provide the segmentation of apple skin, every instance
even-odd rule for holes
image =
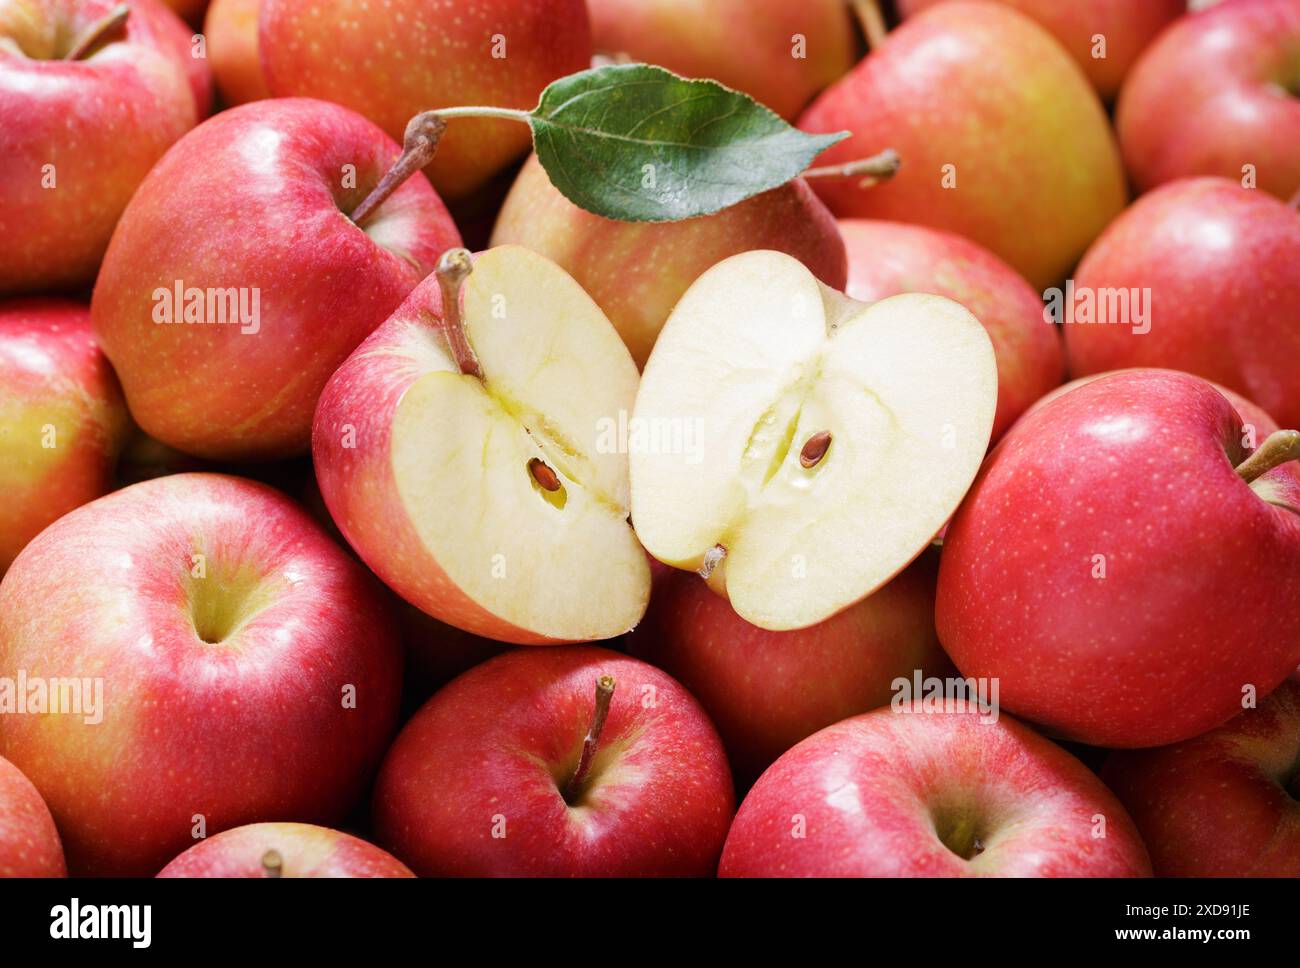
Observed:
[[[894,222],[848,219],[839,223],[850,262],[845,294],[868,303],[904,292],[923,292],[945,296],[962,304],[981,321],[993,344],[998,370],[998,402],[992,433],[994,443],[1030,404],[1060,384],[1065,371],[1059,328],[1045,321],[1043,300],[1016,271],[988,250],[962,237],[926,227]]]
[[[1295,768],[1300,759],[1300,676],[1293,676],[1253,709],[1245,710],[1225,724],[1199,737],[1169,747],[1112,753],[1101,775],[1128,809],[1149,848],[1156,875],[1177,877],[1272,876],[1300,877],[1300,781]]]
[[[714,214],[676,222],[636,223],[610,220],[578,208],[557,190],[534,155],[525,163],[498,216],[490,244],[516,243],[539,252],[559,264],[583,286],[614,324],[639,367],[643,368],[660,330],[677,301],[702,273],[727,257],[755,249],[772,249],[796,257],[826,285],[842,291],[847,273],[845,246],[833,217],[804,180],[797,179]]]
[[[436,693],[404,727],[389,752],[376,783],[373,810],[376,838],[419,875],[644,876],[712,876],[735,807],[732,782],[720,740],[700,705],[677,683],[653,666],[604,649],[587,646],[516,650],[475,667]],[[614,675],[617,684],[581,805],[568,807],[559,790],[572,774],[592,717],[596,677]],[[505,837],[491,836],[498,823],[505,823]]]
[[[395,309],[448,248],[459,245],[460,236],[440,199],[419,172],[399,187],[361,230],[346,217],[386,172],[401,150],[374,125],[344,107],[306,99],[256,101],[221,113],[186,136],[150,173],[124,214],[101,269],[91,307],[96,331],[121,380],[134,419],[149,435],[184,452],[211,459],[246,460],[293,456],[308,451],[315,402],[329,377],[357,345]],[[187,287],[259,289],[261,328],[250,334],[237,325],[161,325],[153,322],[156,289],[171,290],[178,279]],[[344,165],[355,165],[355,187],[342,187]]]
[[[1103,99],[1109,101],[1117,94],[1126,75],[1141,53],[1165,27],[1187,12],[1187,0],[1071,0],[1065,4],[1058,0],[998,0],[1035,20],[1057,39],[1080,67]],[[899,0],[899,11],[904,16],[910,16],[945,0]],[[1093,58],[1094,35],[1104,35],[1106,42],[1106,57]]]
[[[704,17],[698,0],[588,0],[594,44],[598,51],[628,55],[634,60],[658,64],[682,76],[710,78],[749,95],[791,121],[815,94],[850,70],[857,58],[857,44],[848,4],[841,0],[712,0]],[[806,46],[803,57],[792,57],[795,36],[803,36]]]
[[[1148,877],[1150,862],[1130,818],[1097,777],[1070,754],[1003,713],[995,723],[982,723],[979,714],[962,712],[896,713],[885,707],[825,728],[794,747],[767,770],[744,799],[727,839],[718,873],[724,877],[952,877],[975,876],[1034,877]],[[968,859],[946,843],[962,824],[985,848]],[[1105,818],[1105,837],[1094,837],[1098,816]],[[802,837],[793,836],[800,816],[805,826]]]
[[[1300,516],[1264,500],[1257,488],[1271,489],[1276,500],[1300,508],[1300,479],[1283,465],[1248,486],[1233,470],[1245,456],[1241,418],[1222,394],[1197,377],[1169,371],[1144,370],[1112,374],[1076,388],[1019,421],[992,452],[947,531],[941,562],[935,614],[940,641],[965,677],[999,677],[1001,706],[1071,740],[1115,748],[1165,745],[1200,734],[1235,715],[1246,683],[1265,696],[1300,664],[1300,616],[1292,606],[1300,594]],[[1095,577],[1098,556],[1104,556],[1105,577]]]
[[[187,849],[158,873],[158,878],[258,878],[268,876],[262,861],[268,851],[277,851],[282,861],[279,877],[287,878],[410,878],[415,876],[406,866],[386,852],[363,840],[340,831],[309,824],[281,822],[252,824],[220,832]]]
[[[204,815],[208,833],[256,821],[288,818],[325,823],[341,821],[362,794],[396,725],[402,659],[397,634],[372,577],[332,543],[310,517],[277,490],[238,478],[207,474],[182,474],[134,485],[65,515],[28,545],[0,584],[0,672],[103,678],[102,723],[85,723],[85,715],[8,715],[0,725],[0,753],[29,775],[57,821],[74,874],[150,875],[192,843],[195,815]],[[193,556],[204,553],[206,577],[192,578]],[[355,687],[355,707],[345,708],[347,686]]]
[[[959,234],[992,250],[1041,290],[1061,279],[1092,240],[1125,205],[1126,189],[1119,152],[1099,100],[1079,69],[1050,35],[1028,18],[1000,4],[945,2],[904,22],[848,75],[821,94],[801,117],[799,127],[818,133],[848,130],[853,134],[819,156],[818,165],[841,163],[893,147],[901,158],[901,169],[886,182],[862,189],[852,180],[818,179],[813,186],[836,215],[917,223]],[[944,188],[945,167],[951,165],[956,187]]]
[[[263,75],[258,47],[258,18],[261,0],[213,0],[207,12],[204,27],[212,69],[217,87],[226,105],[233,106],[270,97],[270,91]]]
[[[118,0],[35,0],[0,11],[0,36],[14,39],[28,55],[0,57],[0,117],[4,118],[4,164],[0,166],[0,238],[5,239],[5,256],[0,261],[0,295],[85,287],[93,281],[116,222],[145,175],[166,150],[207,113],[212,91],[207,61],[190,57],[190,32],[156,0],[130,0],[131,11],[118,42],[107,43],[89,57],[75,62],[49,58],[64,54],[55,36],[74,37],[115,7]]]
[[[324,7],[315,0],[264,0],[259,26],[261,59],[268,84],[274,96],[312,96],[342,104],[368,117],[399,141],[411,117],[429,109],[476,105],[531,110],[548,83],[589,67],[592,51],[586,0],[487,0],[431,7],[426,0],[391,0],[380,7],[367,0],[340,0]],[[475,118],[452,120],[440,143],[436,158],[425,172],[446,199],[467,195],[528,150],[531,140],[528,126],[508,120]],[[493,55],[497,43],[504,43],[505,56]]]
[[[1300,374],[1291,363],[1300,353],[1300,276],[1300,214],[1266,194],[1217,177],[1175,181],[1141,197],[1096,240],[1076,270],[1075,287],[1150,289],[1150,332],[1139,335],[1126,325],[1064,325],[1068,367],[1072,376],[1130,367],[1165,367],[1191,372],[1244,394],[1288,427],[1300,426]]]
[[[54,820],[36,788],[16,766],[0,756],[0,878],[29,877],[65,878],[67,872],[62,848]]]
[[[183,20],[196,26],[204,22],[204,11],[208,6],[210,0],[163,0],[163,2]]]
[[[1255,165],[1258,186],[1286,201],[1300,188],[1300,97],[1300,4],[1292,0],[1257,0],[1247,3],[1228,3],[1188,15],[1160,36],[1134,65],[1117,104],[1116,125],[1129,174],[1140,192],[1182,177],[1213,174],[1241,183],[1244,165]]]
[[[88,308],[77,302],[52,298],[31,298],[0,302],[0,427],[0,494],[0,577],[21,550],[42,529],[67,512],[106,493],[112,487],[114,463],[128,436],[129,420],[118,381],[92,334]],[[44,446],[52,429],[54,446]]]
[[[870,596],[818,625],[789,632],[770,632],[747,623],[697,575],[672,568],[657,572],[646,618],[629,637],[629,652],[671,674],[701,702],[720,732],[738,783],[749,784],[786,750],[823,727],[890,702],[892,681],[899,676],[911,679],[915,670],[946,675],[949,665],[938,644],[933,621],[936,562],[927,554]]]

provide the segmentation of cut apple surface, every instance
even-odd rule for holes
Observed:
[[[638,371],[613,326],[581,288],[557,265],[519,246],[502,246],[479,254],[461,285],[445,257],[443,264],[334,376],[317,412],[314,448],[322,493],[339,527],[363,558],[395,591],[434,617],[480,635],[518,643],[597,640],[624,633],[640,619],[649,597],[649,566],[628,521],[629,491],[626,453],[602,443],[635,401]],[[459,286],[459,308],[446,312],[451,300]]]
[[[956,302],[934,295],[901,294],[867,306],[827,288],[796,259],[772,251],[753,251],[724,260],[700,277],[674,309],[647,364],[633,413],[630,464],[633,520],[642,543],[657,559],[680,568],[700,570],[743,618],[763,628],[778,630],[811,626],[857,601],[890,579],[925,547],[957,506],[975,476],[990,436],[998,386],[992,348],[980,322]]]

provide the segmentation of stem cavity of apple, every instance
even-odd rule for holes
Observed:
[[[721,544],[717,544],[704,555],[702,564],[697,573],[707,581],[712,576],[717,567],[727,555],[727,548]]]
[[[442,308],[442,327],[447,338],[452,355],[462,374],[484,379],[483,373],[466,335],[461,300],[461,292],[464,281],[472,271],[472,257],[468,250],[463,248],[452,248],[443,253],[435,270],[441,294]]]
[[[1300,459],[1300,431],[1292,430],[1278,430],[1270,435],[1257,449],[1236,467],[1236,473],[1248,484],[1279,465],[1294,460]]]
[[[425,167],[433,160],[441,137],[446,127],[446,122],[438,112],[426,111],[413,117],[405,129],[403,149],[397,160],[374,188],[351,214],[352,221],[359,226],[403,183],[415,172]]]
[[[261,858],[261,863],[263,870],[265,876],[269,878],[281,878],[283,870],[283,859],[281,854],[275,849],[268,849]]]
[[[806,469],[810,469],[818,465],[827,452],[831,444],[832,438],[830,431],[819,431],[808,438],[801,450],[799,457],[800,465]]]
[[[122,2],[82,32],[63,59],[67,61],[76,61],[83,58],[113,33],[124,26],[130,15],[130,6]]]
[[[602,675],[596,679],[595,694],[595,706],[592,720],[583,742],[579,763],[563,791],[565,801],[571,805],[575,802],[589,773],[608,714],[616,683],[614,677],[609,675]]]

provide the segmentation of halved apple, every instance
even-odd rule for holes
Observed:
[[[857,601],[890,579],[923,549],[946,522],[973,481],[989,441],[997,394],[995,358],[984,328],[964,307],[941,296],[901,294],[867,306],[822,285],[798,260],[772,251],[752,251],[724,260],[702,275],[676,305],[645,367],[630,427],[632,516],[639,538],[649,552],[668,565],[701,571],[745,620],[778,631],[813,625]]]
[[[490,638],[525,644],[597,640],[624,633],[640,619],[649,598],[649,564],[628,522],[629,493],[627,455],[601,441],[634,404],[638,371],[613,326],[577,283],[554,263],[519,246],[500,246],[471,258],[465,250],[450,250],[439,266],[339,369],[320,399],[313,432],[313,450],[321,492],[337,525],[366,563],[405,599],[439,620]]]

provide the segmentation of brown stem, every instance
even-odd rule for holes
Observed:
[[[572,804],[580,793],[591,767],[608,713],[616,683],[614,677],[609,675],[602,675],[596,679],[595,700],[595,707],[592,720],[584,740],[578,764],[564,791],[565,801]]]
[[[453,248],[443,253],[435,270],[442,296],[442,325],[454,358],[462,374],[483,379],[483,374],[474,352],[467,339],[461,303],[461,290],[464,280],[472,270],[471,254],[465,248]]]
[[[425,167],[433,160],[440,139],[446,127],[446,122],[437,112],[427,111],[412,118],[406,127],[402,153],[377,185],[353,212],[351,216],[353,222],[360,225],[403,183],[415,172]]]
[[[886,149],[876,155],[841,164],[806,169],[801,176],[806,179],[829,178],[859,178],[863,187],[891,177],[901,168],[901,159],[894,149]]]
[[[107,39],[111,34],[124,26],[130,14],[130,6],[122,2],[82,32],[63,60],[72,61],[80,60],[92,50]]]
[[[265,852],[261,860],[264,875],[269,878],[281,878],[283,870],[283,859],[280,853],[274,849],[270,849]]]
[[[721,544],[717,544],[705,553],[702,564],[697,573],[706,580],[710,578],[718,566],[727,555],[727,548]]]
[[[886,38],[887,30],[878,0],[852,0],[852,6],[867,42],[869,49],[873,51],[878,49]]]
[[[1292,430],[1278,430],[1270,435],[1257,449],[1236,467],[1236,473],[1245,481],[1249,483],[1276,467],[1289,461],[1300,459],[1300,431]]]

